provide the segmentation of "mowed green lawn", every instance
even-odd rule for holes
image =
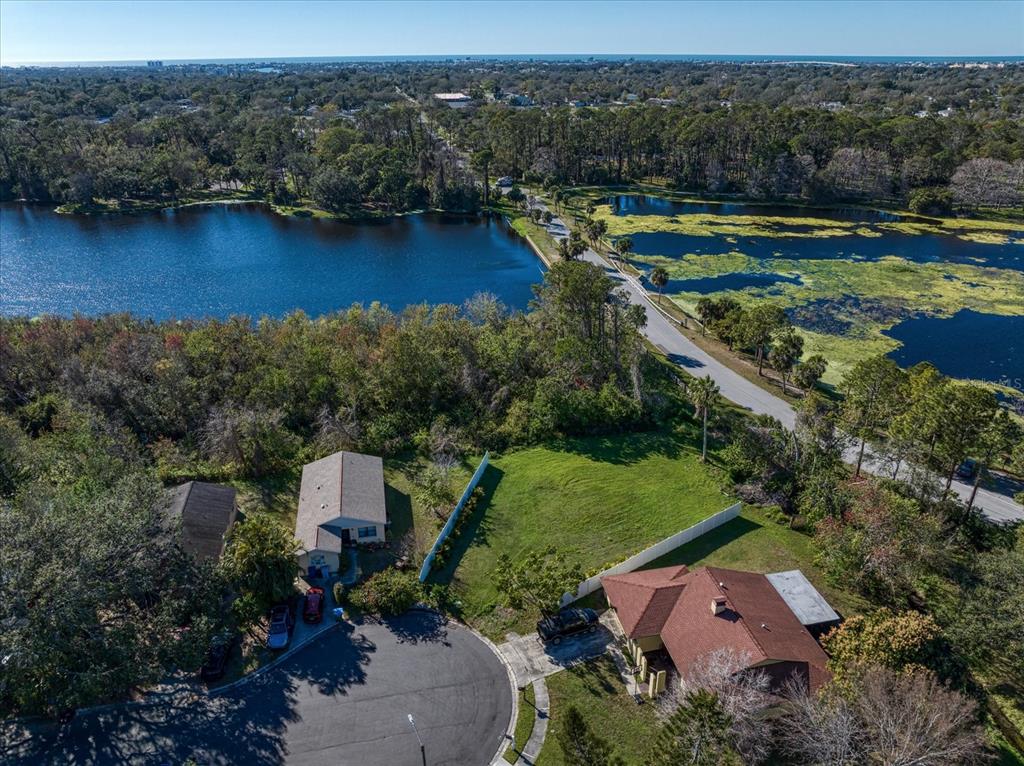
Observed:
[[[653,433],[577,439],[516,451],[494,458],[481,483],[486,497],[466,523],[448,565],[434,577],[439,582],[452,582],[462,617],[493,637],[501,638],[506,630],[529,630],[534,614],[515,614],[504,608],[493,582],[498,556],[504,552],[513,555],[552,546],[581,564],[586,574],[594,573],[727,507],[733,500],[722,488],[722,478],[715,469],[702,464],[691,442],[673,434]]]

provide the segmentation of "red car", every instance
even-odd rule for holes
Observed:
[[[324,592],[323,588],[314,586],[309,588],[305,596],[305,603],[303,613],[304,622],[309,623],[319,623],[322,619],[324,608]]]

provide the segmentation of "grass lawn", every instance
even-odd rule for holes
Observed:
[[[828,582],[814,563],[814,542],[810,536],[773,521],[759,508],[745,505],[739,517],[662,557],[646,568],[684,564],[692,569],[702,566],[714,566],[763,573],[800,569],[836,610],[845,617],[871,609],[867,601],[857,594],[836,587]]]
[[[518,714],[514,731],[514,747],[510,746],[503,755],[504,759],[510,763],[515,763],[521,750],[527,742],[533,730],[536,718],[535,707],[535,694],[532,684],[527,686],[519,693]]]
[[[492,581],[499,554],[506,552],[512,555],[553,546],[582,565],[585,573],[594,573],[728,506],[733,501],[722,488],[723,480],[715,469],[700,463],[693,435],[654,433],[575,439],[512,452],[494,458],[481,483],[486,494],[459,537],[448,565],[434,576],[437,582],[451,582],[463,618],[493,638],[501,639],[507,630],[528,631],[535,615],[513,613],[501,606],[501,598]]]
[[[576,706],[592,730],[613,745],[615,751],[628,766],[646,766],[651,760],[652,747],[659,723],[655,707],[649,700],[639,705],[628,694],[612,660],[606,656],[570,668],[546,678],[549,693],[551,718],[543,748],[536,762],[537,766],[563,766],[564,762],[556,735],[560,722],[560,712],[572,705]]]

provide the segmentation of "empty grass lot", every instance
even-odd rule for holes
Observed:
[[[721,489],[722,479],[715,469],[701,464],[692,442],[667,432],[575,439],[507,453],[495,458],[480,483],[486,495],[460,535],[450,562],[434,577],[438,582],[452,582],[462,617],[492,637],[500,639],[507,630],[530,631],[535,615],[513,613],[501,606],[501,598],[492,580],[500,553],[519,554],[552,546],[581,564],[585,573],[596,572],[728,506],[733,500]]]

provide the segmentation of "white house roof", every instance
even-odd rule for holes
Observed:
[[[807,579],[799,569],[765,575],[768,580],[790,608],[802,625],[806,626],[837,621],[841,618]]]
[[[295,531],[296,536],[306,550],[341,551],[341,539],[337,531],[343,528],[385,525],[387,520],[385,500],[382,461],[380,457],[342,451],[303,466]]]

